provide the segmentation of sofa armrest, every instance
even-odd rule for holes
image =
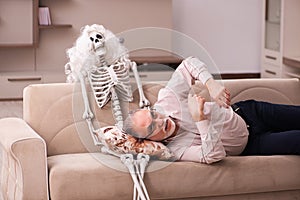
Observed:
[[[0,199],[28,199],[32,200],[37,199],[48,199],[48,180],[46,148],[45,141],[23,120],[19,118],[5,118],[0,120],[0,188]]]

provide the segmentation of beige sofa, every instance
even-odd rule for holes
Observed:
[[[78,85],[68,84],[42,84],[28,86],[24,92],[24,119],[12,118],[0,119],[0,128],[1,168],[0,175],[1,193],[3,199],[24,199],[28,200],[43,199],[63,200],[122,199],[132,199],[133,185],[131,177],[117,158],[99,153],[99,149],[92,144],[85,122],[81,118],[83,110],[80,89]],[[227,157],[222,161],[211,165],[189,162],[178,162],[154,161],[150,162],[145,180],[151,199],[199,199],[203,200],[214,199],[220,200],[247,199],[284,199],[300,199],[300,156],[258,156],[238,157]],[[225,80],[224,83],[231,92],[233,102],[246,99],[252,99],[263,100],[277,103],[296,104],[300,105],[300,82],[296,79],[244,79],[242,80]],[[114,124],[109,103],[104,109],[97,111],[96,116],[100,126]],[[148,98],[153,102],[161,85],[151,83],[144,86]],[[135,100],[127,106],[131,108],[137,107],[137,92],[134,92]]]

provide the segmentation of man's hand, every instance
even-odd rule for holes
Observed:
[[[230,96],[230,92],[223,86],[217,82],[212,78],[210,78],[206,83],[206,85],[209,91],[210,95],[217,104],[223,107],[228,108],[230,105],[230,100],[231,102]]]
[[[189,105],[189,110],[191,114],[194,121],[200,121],[205,120],[207,119],[203,112],[204,108],[205,99],[202,97],[198,95],[193,95],[190,100]]]

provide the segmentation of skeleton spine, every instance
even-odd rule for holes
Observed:
[[[112,102],[112,107],[113,115],[116,121],[116,126],[118,126],[120,128],[124,127],[123,126],[123,120],[122,111],[120,103],[117,92],[116,91],[115,87],[112,87],[111,90],[111,94],[112,94],[111,98]],[[107,63],[106,63],[104,54],[103,54],[101,55],[100,56],[100,61],[102,66],[106,66],[107,68]],[[112,76],[111,78],[113,78]]]

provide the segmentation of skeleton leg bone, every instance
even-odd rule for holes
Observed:
[[[147,199],[148,200],[150,199],[149,195],[143,180],[146,166],[147,166],[150,158],[149,155],[141,154],[141,153],[137,155],[136,165],[135,163],[135,165],[140,182],[140,184],[142,187]],[[138,196],[138,199],[140,199],[140,196]]]
[[[148,200],[145,196],[144,191],[142,189],[140,184],[139,183],[138,177],[136,173],[135,167],[134,166],[134,162],[133,155],[131,154],[125,154],[121,155],[121,160],[128,169],[134,183],[134,187],[137,189],[138,193],[142,200]]]

